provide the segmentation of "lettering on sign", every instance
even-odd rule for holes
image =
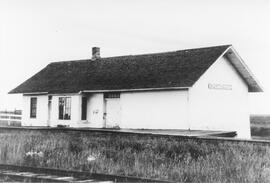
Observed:
[[[209,89],[226,90],[232,90],[232,85],[228,84],[213,84],[209,83],[208,86]]]

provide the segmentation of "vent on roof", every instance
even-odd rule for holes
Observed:
[[[100,48],[98,47],[92,47],[92,60],[96,60],[96,59],[100,58]]]

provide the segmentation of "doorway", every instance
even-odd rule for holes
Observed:
[[[121,118],[121,114],[120,99],[120,93],[106,93],[105,95],[104,93],[105,107],[105,112],[104,116],[105,120],[105,124],[104,127],[107,128],[112,128],[119,127]]]

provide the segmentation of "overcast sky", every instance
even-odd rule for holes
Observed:
[[[270,113],[270,9],[270,2],[266,0],[188,0],[184,1],[178,0],[105,0],[8,0],[0,0],[0,105],[0,109],[8,109],[21,108],[21,95],[7,95],[7,92],[30,77],[51,62],[58,61],[91,58],[91,47],[96,46],[101,47],[101,56],[104,57],[120,55],[150,53],[156,52],[171,51],[189,48],[228,44],[232,44],[263,86],[265,93],[250,94],[249,100],[251,113]]]

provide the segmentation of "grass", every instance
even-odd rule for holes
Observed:
[[[199,139],[188,139],[176,137],[147,136],[143,135],[131,135],[95,132],[88,133],[72,132],[50,132],[28,131],[10,131],[0,134],[0,163],[6,163],[24,165],[89,171],[92,172],[153,178],[182,182],[270,182],[270,146],[265,145],[253,144],[246,142],[236,142],[206,141]]]

